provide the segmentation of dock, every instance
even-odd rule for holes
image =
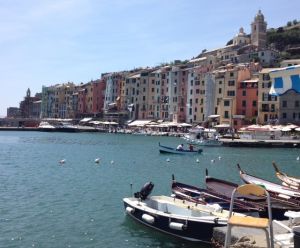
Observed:
[[[235,244],[231,247],[240,248],[250,247],[253,248],[261,248],[266,247],[266,239],[264,231],[259,229],[248,228],[234,227],[232,230],[232,244]],[[287,226],[289,226],[289,220],[283,221],[273,221],[273,225],[274,235],[278,240],[280,239],[284,242],[293,242],[292,234],[290,233],[283,227],[280,224]],[[214,228],[213,237],[213,246],[211,247],[218,248],[224,245],[227,227],[228,226],[218,227]],[[275,248],[279,248],[280,246],[277,241],[277,245],[275,242]],[[294,247],[292,243],[292,246],[284,246],[287,247]]]
[[[223,141],[223,146],[228,147],[253,147],[272,148],[300,148],[300,141],[299,139],[295,140],[259,140],[241,139],[221,139],[222,143]]]

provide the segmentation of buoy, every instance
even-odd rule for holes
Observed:
[[[196,162],[199,163],[200,162],[199,159],[196,159]]]
[[[63,159],[59,161],[60,164],[64,164],[66,161],[67,160]]]
[[[221,160],[221,156],[219,156],[218,159]]]
[[[95,161],[95,163],[99,163],[100,162],[100,158],[96,158]]]
[[[298,162],[300,158],[299,159],[299,155],[296,159]]]
[[[212,158],[211,163],[214,163],[216,161],[213,159]]]
[[[165,160],[168,162],[170,162],[170,159],[168,158]]]
[[[111,164],[114,164],[114,162],[115,161],[111,160]]]

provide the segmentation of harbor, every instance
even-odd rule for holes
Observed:
[[[143,186],[145,182],[152,181],[155,186],[151,195],[171,195],[171,189],[172,173],[179,180],[201,187],[205,186],[205,169],[207,168],[210,175],[240,184],[242,183],[236,166],[237,162],[248,172],[279,184],[271,161],[275,161],[282,170],[291,175],[297,176],[299,165],[299,149],[283,149],[245,148],[238,150],[234,148],[222,146],[216,147],[204,147],[202,154],[189,156],[159,154],[158,141],[173,148],[183,141],[180,137],[128,135],[109,133],[94,133],[28,132],[12,131],[0,133],[0,141],[1,153],[0,159],[1,169],[1,221],[3,225],[3,230],[0,242],[0,247],[57,247],[176,247],[201,248],[206,246],[172,237],[147,227],[132,220],[125,215],[122,199],[131,196]],[[97,157],[99,162],[95,162]],[[64,163],[59,162],[64,159]]]

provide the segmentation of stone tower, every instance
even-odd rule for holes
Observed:
[[[258,47],[259,49],[267,47],[266,46],[266,42],[267,38],[266,36],[267,24],[264,20],[264,16],[261,11],[262,10],[259,10],[255,17],[253,22],[251,24],[251,44]]]

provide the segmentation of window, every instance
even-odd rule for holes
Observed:
[[[299,107],[299,101],[297,99],[295,102],[295,107]]]
[[[224,118],[229,118],[229,112],[228,111],[224,111]]]
[[[252,102],[252,106],[255,107],[257,106],[257,102],[255,100]]]
[[[282,113],[282,118],[285,119],[287,118],[287,113]]]
[[[229,100],[225,100],[224,102],[224,106],[230,106],[230,101]]]
[[[222,88],[219,88],[219,94],[222,94]]]
[[[200,92],[200,90],[198,89],[196,89],[196,94],[199,94]]]
[[[282,107],[285,108],[287,107],[287,101],[283,100],[285,101],[282,101]]]
[[[242,102],[242,106],[245,107],[246,107],[246,100],[243,100]]]
[[[227,91],[227,96],[235,96],[235,91]]]
[[[242,92],[242,96],[246,96],[246,90],[243,90]]]
[[[234,86],[235,85],[235,81],[233,80],[229,80],[228,82],[228,86]]]

